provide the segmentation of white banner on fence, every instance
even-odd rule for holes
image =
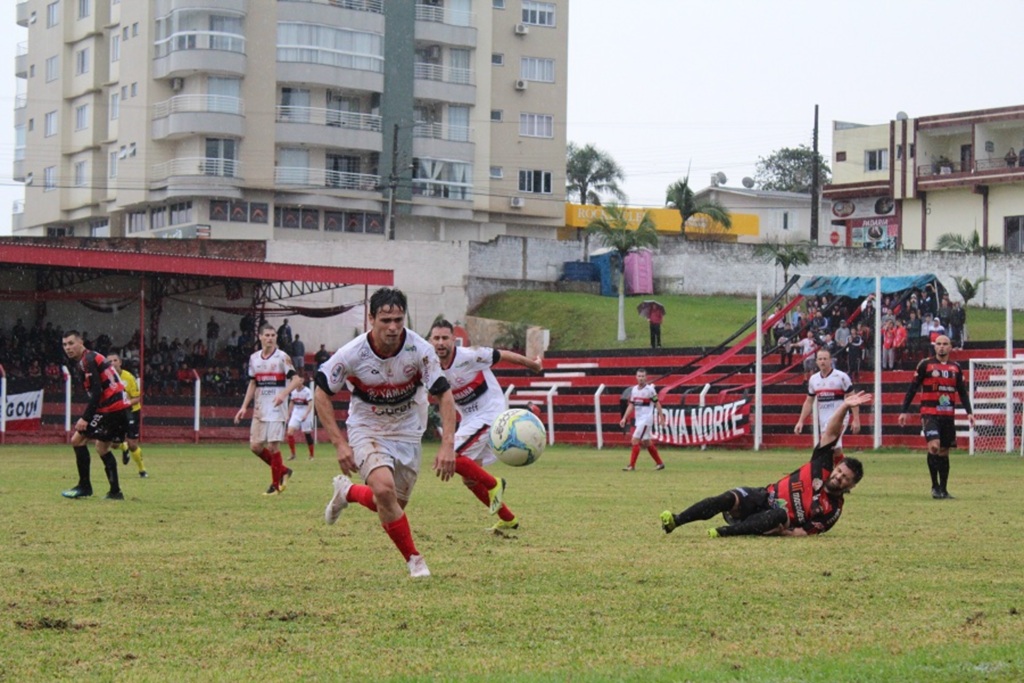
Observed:
[[[38,429],[41,421],[43,404],[43,390],[29,392],[7,396],[7,402],[5,407],[6,429],[14,431]]]

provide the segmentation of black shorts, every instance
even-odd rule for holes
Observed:
[[[774,499],[767,489],[762,487],[738,487],[731,490],[739,498],[738,515],[732,515],[725,517],[728,523],[745,519],[755,514],[769,510],[773,505]]]
[[[96,413],[83,432],[85,436],[103,442],[121,443],[125,440],[128,430],[130,408],[112,413]]]
[[[940,448],[957,448],[957,443],[955,423],[954,418],[950,417],[927,415],[929,416],[922,416],[922,428],[926,442],[938,440]]]
[[[140,428],[139,423],[140,423],[139,419],[140,411],[129,410],[128,425],[126,432],[127,439],[135,440],[139,439]]]

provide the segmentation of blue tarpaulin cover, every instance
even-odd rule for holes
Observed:
[[[855,277],[813,276],[800,287],[800,294],[804,296],[814,296],[825,294],[855,298],[865,297],[875,293],[876,287],[876,279],[872,277]],[[914,288],[923,289],[928,284],[934,284],[941,295],[943,289],[935,274],[925,274],[913,276],[881,277],[881,294],[893,294]]]

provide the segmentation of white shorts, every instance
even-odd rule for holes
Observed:
[[[397,498],[408,503],[419,473],[422,449],[421,444],[369,436],[358,436],[352,438],[350,433],[350,443],[361,478],[365,482],[373,471],[381,467],[387,467],[392,471]]]
[[[284,440],[285,434],[285,425],[283,421],[274,421],[268,422],[253,418],[250,430],[250,444],[256,444],[279,443]]]
[[[299,429],[305,433],[309,433],[313,431],[313,411],[310,411],[305,419],[300,419],[297,415],[293,414],[290,418],[288,424],[288,430],[291,431]]]
[[[653,431],[653,418],[641,421],[635,421],[635,428],[632,437],[641,441],[647,441],[654,438]]]
[[[457,455],[466,457],[476,462],[482,466],[487,466],[497,461],[497,457],[490,448],[489,435],[491,425],[477,420],[461,423],[455,435],[455,450]]]

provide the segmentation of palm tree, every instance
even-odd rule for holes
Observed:
[[[567,200],[578,199],[581,204],[601,205],[601,194],[610,195],[619,201],[625,201],[626,196],[618,185],[624,180],[624,172],[611,156],[590,144],[580,147],[571,141],[567,147],[566,190]]]
[[[666,205],[679,211],[682,219],[681,234],[686,239],[686,225],[690,218],[701,213],[726,229],[732,228],[730,212],[718,202],[711,200],[700,202],[695,201],[695,193],[689,185],[689,178],[687,176],[669,185],[667,189]]]
[[[936,245],[939,250],[960,252],[977,255],[998,253],[1002,250],[997,246],[992,245],[986,246],[982,246],[978,231],[975,229],[968,238],[956,233],[946,233],[939,236]]]
[[[782,267],[784,274],[783,283],[789,282],[789,271],[791,267],[798,265],[808,265],[810,261],[810,249],[815,245],[811,242],[806,240],[791,242],[784,242],[776,238],[768,240],[756,246],[754,253],[755,256],[774,263],[774,265]]]
[[[978,296],[979,292],[979,288],[981,284],[989,280],[989,278],[983,276],[972,282],[967,277],[953,276],[955,282],[959,293],[963,300],[963,304],[965,308],[970,300]]]
[[[658,247],[658,236],[649,211],[644,212],[635,230],[630,228],[626,208],[613,203],[604,207],[602,216],[591,221],[587,227],[588,233],[592,232],[618,253],[618,330],[617,341],[625,341],[624,272],[625,257],[632,250],[644,247]]]

